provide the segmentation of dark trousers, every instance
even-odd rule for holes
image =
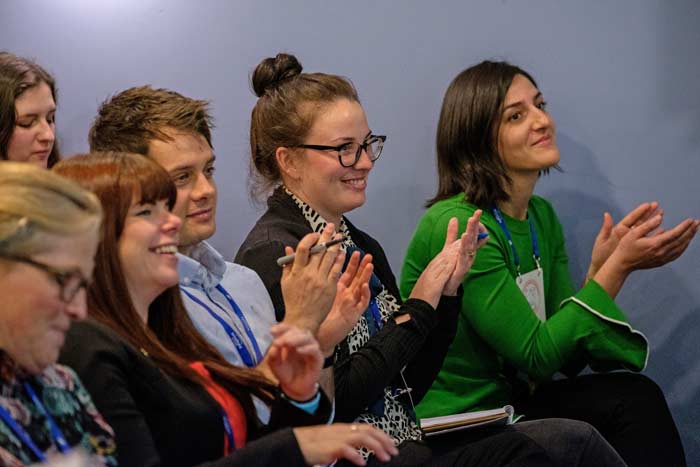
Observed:
[[[585,375],[547,383],[538,387],[532,395],[526,395],[513,402],[517,412],[525,414],[527,420],[556,417],[574,419],[587,422],[595,427],[615,449],[630,467],[647,466],[686,467],[685,456],[679,434],[661,389],[651,379],[639,374],[621,372],[617,373]]]
[[[366,466],[377,467],[395,466],[404,467],[416,467],[420,466],[433,467],[475,467],[482,466],[497,467],[501,466],[518,467],[546,467],[555,466],[547,454],[539,445],[526,435],[510,430],[495,432],[484,431],[466,432],[459,432],[443,435],[423,441],[408,441],[399,445],[399,454],[387,463],[382,462],[371,456]],[[348,467],[355,464],[343,460],[335,464],[339,467]]]

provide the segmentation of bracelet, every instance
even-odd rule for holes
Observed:
[[[306,404],[314,402],[318,398],[320,398],[320,389],[319,391],[320,386],[318,382],[315,385],[315,392],[313,396],[309,399],[305,401],[299,401],[294,399],[290,397],[280,388],[280,393],[281,397],[282,397],[290,402],[295,404],[300,405]]]

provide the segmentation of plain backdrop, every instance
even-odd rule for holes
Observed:
[[[211,101],[216,124],[214,134],[219,192],[218,231],[212,243],[230,259],[261,211],[247,196],[249,119],[255,98],[250,90],[249,73],[262,58],[284,51],[296,54],[306,70],[346,75],[355,83],[374,132],[389,135],[385,150],[370,176],[368,203],[348,216],[382,243],[398,277],[406,245],[423,210],[422,205],[436,190],[434,138],[441,100],[448,83],[461,69],[484,59],[506,59],[528,70],[537,79],[557,123],[564,173],[553,172],[541,181],[536,192],[552,200],[566,229],[573,279],[580,282],[587,268],[591,247],[606,209],[617,219],[641,202],[657,199],[665,210],[665,226],[673,226],[687,216],[699,217],[700,129],[700,3],[696,0],[583,1],[422,1],[250,0],[230,1],[100,0],[5,0],[0,3],[0,49],[34,58],[56,76],[59,89],[58,132],[64,155],[87,151],[86,134],[99,104],[110,95],[131,86],[149,84]],[[699,248],[697,238],[682,258],[662,269],[632,273],[618,299],[635,326],[647,333],[653,352],[646,372],[663,387],[682,434],[690,465],[700,465],[700,277]]]

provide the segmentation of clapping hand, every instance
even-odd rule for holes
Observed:
[[[310,331],[297,328],[283,323],[279,323],[271,328],[271,333],[274,339],[266,355],[267,366],[279,383],[281,389],[285,395],[294,400],[301,401],[306,401],[314,397],[318,389],[318,381],[323,362],[323,357],[318,343]]]
[[[604,213],[603,223],[594,243],[591,256],[591,261],[586,278],[593,277],[603,264],[608,259],[619,243],[620,240],[636,226],[640,225],[656,215],[663,216],[663,212],[656,201],[649,203],[643,203],[630,212],[617,224],[613,224],[612,216],[608,213]]]
[[[355,325],[369,304],[370,296],[369,282],[373,271],[372,256],[368,254],[364,255],[360,262],[360,251],[355,251],[351,256],[345,271],[338,282],[335,300],[330,312],[319,328],[317,337],[324,356],[331,356],[336,345],[345,338]]]
[[[285,323],[307,329],[316,334],[321,324],[328,314],[335,299],[337,286],[345,256],[338,245],[331,246],[319,253],[313,254],[309,253],[310,248],[318,242],[325,242],[331,240],[334,236],[334,225],[330,222],[321,234],[312,233],[305,236],[297,245],[296,252],[290,247],[285,247],[285,254],[295,253],[295,258],[293,263],[284,267],[282,272],[281,285],[285,306]]]
[[[630,230],[620,240],[618,245],[610,256],[609,261],[617,261],[624,271],[628,273],[635,270],[654,268],[664,265],[678,258],[686,249],[697,232],[700,221],[688,218],[669,230],[661,229],[662,214],[658,213]]]
[[[410,297],[422,299],[436,308],[442,294],[455,295],[459,286],[467,272],[473,263],[477,249],[484,245],[488,239],[477,240],[479,232],[486,232],[485,228],[479,222],[482,210],[477,210],[470,218],[467,223],[467,229],[458,240],[458,221],[456,217],[449,220],[445,243],[442,250],[428,265],[417,280]]]
[[[455,267],[443,290],[443,294],[452,296],[456,295],[459,286],[463,281],[464,277],[473,264],[477,250],[487,243],[488,237],[478,241],[478,235],[481,233],[487,233],[486,229],[480,222],[482,210],[476,210],[472,216],[468,219],[466,230],[458,241],[456,240],[458,229],[458,223],[456,218],[452,218],[448,226],[448,231],[445,245],[458,242],[459,246],[457,253],[457,259]]]

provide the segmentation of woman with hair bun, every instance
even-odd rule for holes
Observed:
[[[51,167],[61,159],[55,137],[56,87],[54,78],[38,64],[30,60],[5,52],[0,52],[0,159],[32,163],[42,168]]]
[[[336,418],[341,421],[360,421],[372,424],[388,433],[401,450],[394,462],[399,465],[549,465],[551,457],[557,465],[621,465],[616,455],[590,426],[565,420],[523,425],[494,432],[457,433],[424,439],[413,410],[433,381],[454,336],[462,292],[461,283],[483,241],[476,240],[480,231],[479,212],[462,222],[466,232],[459,238],[456,218],[440,242],[440,252],[422,274],[410,296],[402,303],[389,263],[379,243],[348,220],[344,214],[364,204],[368,177],[382,151],[386,137],[371,131],[354,86],[344,77],[320,73],[302,73],[302,66],[294,56],[281,54],[263,60],[252,74],[253,89],[259,97],[251,116],[251,169],[254,195],[271,193],[267,201],[268,208],[247,237],[235,260],[257,271],[270,291],[279,319],[285,312],[280,289],[282,270],[273,260],[284,254],[284,245],[293,244],[310,232],[319,231],[332,222],[345,237],[343,249],[373,262],[370,303],[357,322],[357,317],[340,318],[329,324],[330,317],[322,324],[333,329],[327,334],[342,337],[335,346],[324,334],[317,334],[328,365],[333,368],[336,391]],[[371,463],[376,461],[367,450],[360,451]]]

